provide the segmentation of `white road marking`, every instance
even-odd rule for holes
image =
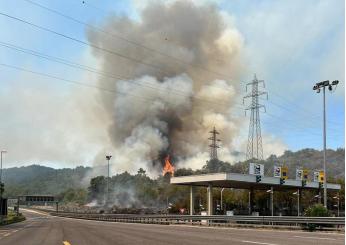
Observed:
[[[260,242],[252,241],[248,241],[244,240],[240,242],[247,243],[257,244],[266,245],[276,245],[278,244],[268,243]]]
[[[24,209],[24,211],[38,214],[46,216],[49,216],[49,214],[40,212],[38,211],[31,210],[22,208],[23,211]]]
[[[331,238],[317,237],[313,237],[299,236],[295,236],[293,237],[300,238],[313,239],[328,240],[336,240],[338,239]]]
[[[188,227],[198,229],[211,229],[220,230],[222,229],[227,230],[227,229],[231,230],[252,231],[256,230],[258,232],[271,232],[275,231],[277,233],[289,233],[304,234],[308,233],[306,231],[294,230],[282,230],[268,229],[250,228],[246,228],[238,227],[240,228],[230,227],[217,227],[209,226],[187,225],[181,225],[172,224],[165,226],[167,227],[171,226],[172,227]],[[161,227],[165,225],[157,224],[147,224],[137,223],[115,222],[111,222],[103,220],[96,220],[80,219],[68,217],[60,216],[50,216],[61,219],[73,220],[79,222],[84,222],[93,223],[91,222],[99,223],[103,223],[108,225],[119,224],[133,226],[137,225],[154,226]],[[334,232],[323,232],[323,234],[330,235],[340,236],[344,237],[346,235]],[[278,244],[263,243],[266,244],[272,245],[276,245]]]

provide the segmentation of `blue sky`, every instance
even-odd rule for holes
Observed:
[[[338,79],[341,83],[333,94],[327,92],[327,112],[328,148],[344,147],[344,125],[345,111],[344,107],[345,27],[344,0],[330,0],[326,1],[308,0],[304,1],[272,0],[255,1],[251,0],[240,0],[224,1],[213,1],[221,11],[227,13],[232,23],[237,29],[244,39],[244,54],[247,71],[240,82],[250,81],[255,73],[267,83],[265,89],[269,94],[269,101],[260,101],[266,105],[267,113],[261,114],[263,134],[270,134],[281,140],[290,150],[297,150],[308,147],[322,149],[322,94],[317,94],[311,89],[315,82],[327,79],[332,80]],[[54,108],[64,107],[58,114],[78,113],[78,107],[70,105],[68,99],[72,92],[71,85],[58,81],[48,83],[42,78],[4,67],[0,67],[0,95],[4,103],[0,109],[2,113],[7,115],[5,120],[0,121],[1,138],[6,138],[8,132],[12,132],[13,137],[20,142],[20,136],[29,135],[33,140],[12,145],[21,149],[27,147],[38,155],[40,150],[31,148],[36,139],[43,131],[47,145],[57,137],[34,124],[36,119],[41,123],[48,119],[45,115],[48,109],[44,108],[42,101],[49,104]],[[0,41],[92,66],[98,63],[93,58],[88,47],[12,20],[4,16],[0,16],[0,27],[2,31]],[[133,19],[138,19],[141,8],[150,1],[105,1],[87,0],[85,5],[79,0],[50,1],[46,0],[33,0],[36,2],[85,22],[99,26],[110,13],[126,16]],[[86,30],[84,26],[40,8],[24,0],[14,0],[0,2],[0,12],[15,16],[79,39],[86,40]],[[0,46],[0,62],[71,79],[79,79],[85,75],[78,70],[14,51]],[[13,106],[19,101],[24,101],[29,108]],[[38,106],[37,115],[28,113],[31,107]],[[67,133],[57,124],[56,129],[59,134]],[[33,103],[38,92],[44,99]],[[81,92],[89,93],[88,89],[81,88]],[[76,122],[74,132],[80,125]],[[243,130],[247,133],[247,123]],[[11,157],[12,161],[15,162],[17,158]],[[240,95],[239,104],[243,103]],[[97,149],[89,155],[96,154]],[[83,100],[89,98],[80,96]],[[55,154],[53,148],[51,154]],[[245,90],[240,92],[245,94]]]

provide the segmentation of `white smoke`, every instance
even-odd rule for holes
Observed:
[[[168,154],[173,155],[173,162],[181,167],[201,168],[208,158],[209,131],[214,127],[221,133],[222,145],[219,159],[231,162],[238,161],[241,154],[232,152],[239,151],[239,137],[240,129],[248,125],[243,123],[243,118],[234,116],[235,103],[239,98],[236,92],[239,88],[239,78],[245,71],[242,59],[242,53],[244,44],[242,36],[232,24],[231,18],[212,5],[199,4],[189,1],[171,1],[167,3],[152,2],[142,9],[138,21],[118,16],[109,16],[103,24],[103,29],[109,33],[120,33],[140,45],[134,45],[125,41],[118,40],[94,30],[89,30],[88,35],[89,41],[104,49],[112,52],[102,52],[96,48],[92,52],[100,61],[103,72],[120,75],[129,79],[113,79],[105,78],[99,79],[99,85],[117,90],[114,96],[107,97],[99,96],[110,117],[109,136],[113,144],[112,170],[114,173],[125,170],[133,173],[140,168],[147,169],[150,176],[160,173],[164,157]],[[128,59],[114,55],[114,51],[126,55]]]
[[[167,154],[171,154],[180,166],[200,168],[205,162],[208,150],[208,133],[214,126],[221,132],[224,146],[232,146],[232,139],[238,132],[239,120],[231,115],[233,103],[237,99],[235,91],[238,85],[228,78],[236,78],[243,73],[240,55],[243,45],[243,39],[237,30],[224,21],[223,15],[212,5],[196,5],[191,2],[178,1],[169,4],[155,3],[148,5],[142,10],[140,21],[137,22],[123,17],[111,16],[105,21],[103,29],[111,33],[115,32],[126,33],[128,39],[134,40],[142,45],[157,50],[154,51],[115,40],[103,34],[90,30],[88,36],[90,41],[105,49],[126,54],[131,60],[126,59],[95,49],[94,53],[103,65],[104,72],[118,74],[129,77],[129,80],[99,79],[101,86],[113,87],[118,92],[111,98],[102,98],[104,105],[113,119],[109,129],[109,135],[113,144],[113,172],[126,170],[133,173],[141,167],[148,170],[151,175],[158,173],[162,159]],[[221,154],[228,160],[232,160],[231,151],[225,148]],[[135,63],[133,59],[142,61]]]

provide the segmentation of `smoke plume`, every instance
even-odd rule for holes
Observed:
[[[133,172],[141,167],[157,174],[161,169],[163,157],[168,153],[172,155],[174,163],[189,168],[189,162],[200,162],[200,167],[204,164],[207,156],[204,152],[208,152],[208,133],[214,126],[222,133],[223,155],[228,161],[231,157],[230,148],[233,138],[238,132],[237,128],[238,120],[231,113],[236,97],[235,91],[238,85],[230,80],[237,80],[242,72],[241,54],[243,43],[242,38],[237,30],[224,20],[224,16],[215,6],[209,5],[198,6],[188,1],[178,1],[170,4],[154,3],[149,4],[142,10],[139,20],[134,20],[121,16],[110,16],[104,21],[102,29],[109,33],[120,33],[130,40],[135,42],[139,45],[116,39],[94,30],[88,30],[87,36],[90,42],[111,52],[104,52],[94,48],[93,55],[99,60],[104,73],[120,75],[123,79],[100,78],[99,85],[116,91],[113,96],[99,96],[111,120],[108,131],[113,145],[113,171],[126,170]],[[114,52],[126,55],[129,59],[114,54]]]

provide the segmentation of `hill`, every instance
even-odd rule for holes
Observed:
[[[39,165],[30,165],[21,167],[9,168],[3,170],[3,178],[5,185],[5,196],[12,196],[34,194],[50,194],[55,195],[71,188],[82,188],[84,184],[85,186],[89,183],[82,183],[87,173],[92,168],[80,166],[72,169],[68,168],[60,169],[56,169]]]
[[[3,170],[3,177],[5,185],[5,196],[12,196],[30,194],[51,194],[55,195],[67,192],[71,194],[71,190],[76,189],[82,189],[86,190],[89,185],[90,178],[89,175],[93,168],[80,166],[75,168],[56,169],[38,165],[30,165],[30,166],[10,168]],[[296,152],[287,151],[281,156],[277,156],[273,155],[261,162],[265,165],[266,171],[266,175],[272,175],[273,164],[285,165],[289,167],[289,178],[295,178],[295,170],[296,166],[305,167],[311,170],[317,169],[321,169],[323,165],[323,156],[322,151],[311,149],[304,149]],[[209,161],[199,170],[194,171],[190,169],[181,168],[176,171],[176,176],[182,175],[221,172],[247,172],[247,162],[238,162],[232,165],[230,163],[219,161],[217,162]],[[345,151],[342,147],[336,150],[328,150],[327,155],[327,172],[329,178],[338,179],[344,179],[345,175]]]

